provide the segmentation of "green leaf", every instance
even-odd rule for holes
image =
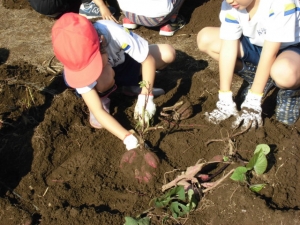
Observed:
[[[189,209],[189,211],[195,208],[196,208],[196,207],[198,203],[197,199],[195,198],[194,191],[191,189],[189,189],[187,193],[188,195],[188,204],[186,205]]]
[[[171,197],[163,197],[165,198],[160,197],[162,198],[157,198],[153,199],[154,201],[154,203],[155,207],[162,208],[167,206],[171,200]]]
[[[265,184],[256,184],[254,185],[250,185],[250,187],[249,187],[251,191],[258,192],[264,187],[267,185]]]
[[[146,81],[142,80],[144,81],[140,81],[139,84],[141,88],[146,87],[147,84]]]
[[[124,225],[149,225],[150,223],[150,218],[148,217],[144,217],[139,219],[135,219],[131,217],[125,217],[125,221],[126,221]]]
[[[125,217],[125,225],[138,225],[138,221],[135,219],[131,217]]]
[[[154,201],[154,205],[159,208],[167,207],[171,200],[176,199],[184,201],[186,201],[185,192],[184,187],[182,186],[175,186],[175,187],[171,189],[164,195],[158,198],[153,199]]]
[[[145,217],[138,220],[138,225],[149,225],[150,223],[150,218],[149,217]]]
[[[248,170],[252,170],[253,169],[258,157],[259,153],[260,152],[255,153],[254,155],[250,160],[246,166],[246,167]]]
[[[170,189],[170,191],[165,195],[168,197],[170,197],[178,199],[183,201],[187,200],[185,198],[185,191],[183,186],[179,185],[180,186],[175,186],[174,188]]]
[[[259,151],[255,153],[253,157],[251,158],[249,162],[246,166],[247,169],[249,170],[254,169],[257,174],[259,174],[259,175],[264,173],[267,167],[267,160],[265,154],[264,154],[262,149],[259,150]]]
[[[230,178],[235,181],[239,181],[244,182],[246,178],[245,173],[247,172],[247,168],[245,167],[237,167],[234,171]]]
[[[170,206],[170,209],[172,213],[172,216],[175,218],[182,217],[182,216],[187,214],[189,212],[189,208],[183,204],[182,204],[178,202],[172,202]]]
[[[176,186],[175,190],[174,188],[174,193],[177,197],[176,198],[183,201],[186,201],[185,190],[184,191],[184,186]]]
[[[260,175],[264,173],[267,167],[267,160],[265,155],[262,151],[261,149],[259,156],[258,154],[257,160],[254,166],[254,169],[256,173]]]
[[[224,163],[225,162],[229,161],[229,157],[225,156],[223,158]]]
[[[189,189],[187,193],[188,195],[188,202],[190,202],[191,201],[194,194],[194,193],[193,189]]]
[[[260,144],[258,145],[257,145],[255,150],[254,153],[254,154],[260,151],[261,149],[263,151],[264,155],[267,155],[270,151],[270,147],[266,144]]]

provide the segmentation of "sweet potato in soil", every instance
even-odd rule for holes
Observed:
[[[126,151],[121,158],[120,164],[120,168],[121,170],[124,174],[124,176],[129,178],[130,179],[135,178],[137,182],[147,184],[155,179],[157,172],[158,174],[159,167],[159,163],[160,165],[159,159],[154,152],[145,148],[144,145],[141,144],[138,148],[130,150],[131,151]]]
[[[184,96],[188,97],[193,106],[193,116],[181,122],[178,127],[170,132],[166,130],[151,130],[146,137],[153,147],[161,162],[159,171],[155,180],[146,185],[124,175],[119,166],[120,158],[126,151],[122,142],[105,130],[96,130],[90,127],[88,121],[88,111],[82,100],[74,95],[73,91],[66,88],[61,75],[56,76],[46,71],[43,63],[53,55],[50,35],[51,27],[55,21],[40,15],[31,9],[25,0],[3,0],[0,9],[1,20],[0,33],[0,96],[1,100],[0,115],[0,224],[10,225],[23,224],[63,225],[70,224],[99,224],[120,225],[124,223],[124,216],[135,216],[149,207],[148,203],[154,197],[160,196],[162,185],[173,179],[171,171],[179,169],[183,170],[200,160],[204,162],[216,155],[221,155],[228,152],[228,137],[232,132],[230,128],[230,120],[217,126],[206,123],[203,114],[207,111],[211,111],[215,106],[218,90],[218,63],[197,50],[196,37],[199,30],[206,26],[219,26],[218,15],[221,1],[186,0],[180,12],[187,18],[187,25],[172,37],[166,38],[159,35],[157,29],[138,28],[136,32],[147,39],[151,43],[169,43],[175,47],[177,55],[176,61],[168,67],[167,73],[157,77],[154,86],[164,88],[166,94],[155,99],[158,110],[176,103]],[[274,116],[276,89],[268,95],[263,104],[264,127],[258,130],[253,130],[233,138],[234,149],[246,160],[250,159],[257,144],[265,143],[271,146],[271,152],[268,156],[269,165],[266,174],[251,180],[256,183],[267,183],[266,187],[258,194],[252,193],[248,188],[228,179],[203,197],[197,210],[189,215],[188,220],[169,220],[166,224],[177,224],[181,223],[186,225],[219,224],[228,225],[279,224],[292,225],[300,223],[299,205],[300,201],[299,171],[300,147],[299,137],[300,121],[289,127],[277,122]],[[116,92],[111,97],[111,113],[128,129],[133,129],[136,125],[133,119],[133,110],[137,100]],[[231,89],[236,95],[242,82],[236,75]],[[205,143],[212,139],[221,139],[225,141],[211,142],[207,147]],[[230,171],[234,166],[229,166],[225,172]],[[156,117],[155,124],[162,123]]]

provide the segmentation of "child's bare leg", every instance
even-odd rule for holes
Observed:
[[[205,27],[198,33],[197,38],[197,43],[199,50],[207,54],[213,58],[218,61],[219,59],[219,55],[221,47],[220,30],[220,28],[218,27]]]
[[[174,61],[176,57],[176,52],[174,48],[171,45],[167,44],[159,44],[155,45],[149,45],[149,52],[151,53],[155,60],[156,69],[158,69],[160,70],[166,67],[166,66]]]
[[[293,51],[285,51],[279,55],[276,59],[272,67],[271,68],[271,76],[272,78],[275,82],[277,87],[281,88],[282,89],[298,89],[300,86],[300,55],[297,53]]]

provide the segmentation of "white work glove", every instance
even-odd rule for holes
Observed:
[[[233,122],[232,127],[235,128],[237,127],[243,122],[242,128],[246,128],[251,125],[252,129],[253,128],[261,127],[263,124],[261,115],[262,113],[261,103],[262,97],[262,93],[261,95],[257,94],[254,93],[249,90],[244,102],[242,103],[241,107],[241,111],[235,122]]]
[[[232,116],[238,116],[238,113],[235,102],[233,102],[232,95],[232,91],[224,92],[219,91],[219,100],[216,104],[216,107],[218,108],[214,109],[211,113],[205,112],[206,120],[214,124],[218,124],[222,121]]]
[[[125,145],[127,150],[131,150],[137,148],[139,145],[138,139],[132,134],[129,134],[131,135],[127,135],[124,139],[123,142]]]
[[[153,101],[154,97],[155,96],[149,95],[150,96],[146,95],[140,94],[139,93],[138,98],[134,111],[134,117],[135,119],[140,121],[141,123],[143,120],[143,116],[145,116],[145,120],[144,120],[147,124],[154,115],[156,111],[156,106]],[[147,96],[148,98],[146,108],[145,106]],[[144,111],[145,108],[145,113]]]

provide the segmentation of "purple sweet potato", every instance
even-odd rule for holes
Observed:
[[[125,162],[126,163],[132,164],[132,163],[136,157],[137,155],[136,151],[135,150],[132,150],[128,151],[125,153],[123,155],[120,162],[120,167],[122,168]]]
[[[159,163],[159,159],[158,158],[155,154],[151,152],[147,152],[144,156],[144,159],[146,163],[150,166],[154,168],[157,168]]]

